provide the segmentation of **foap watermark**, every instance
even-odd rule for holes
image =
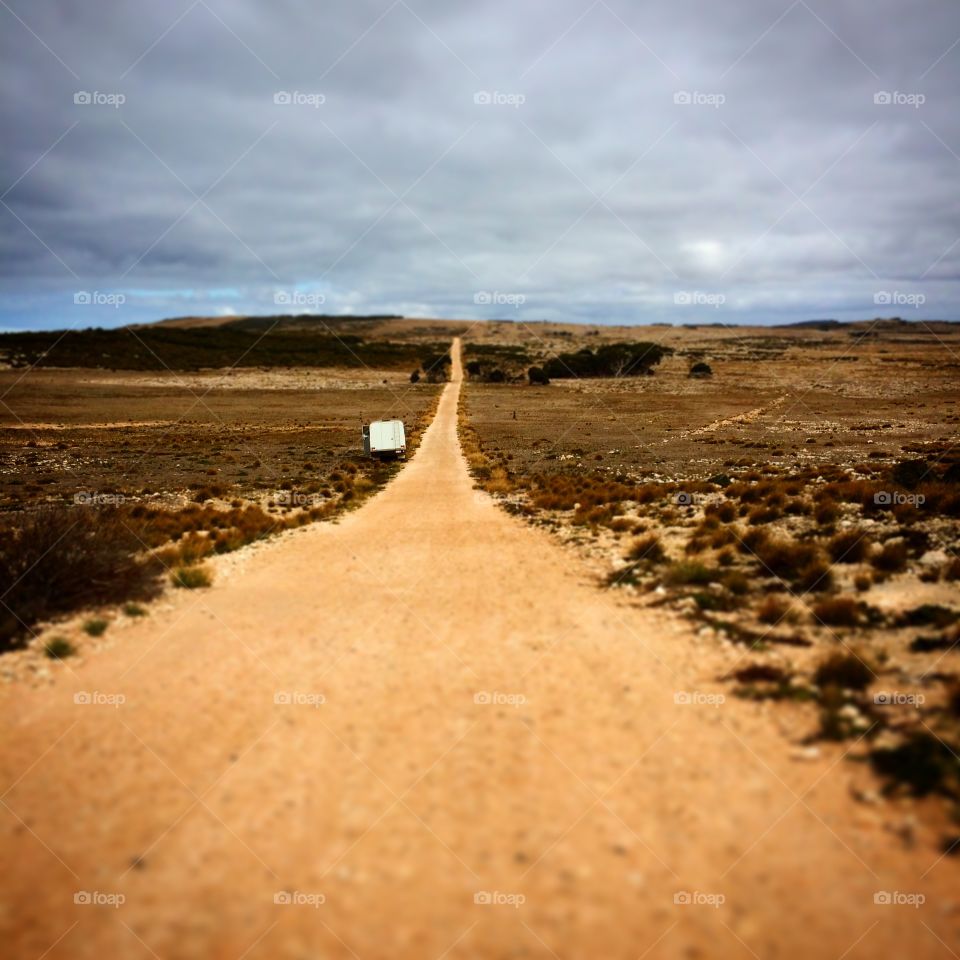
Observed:
[[[74,504],[80,506],[115,506],[123,504],[126,500],[125,495],[113,493],[102,493],[91,491],[79,491],[74,495],[73,500]]]
[[[675,505],[684,507],[695,506],[697,498],[694,493],[684,491],[680,491],[673,495],[673,501]]]
[[[87,306],[109,306],[117,309],[126,302],[126,296],[121,293],[109,293],[98,291],[76,291],[73,295],[73,299],[74,305]]]
[[[326,698],[322,693],[295,691],[277,691],[274,695],[274,704],[286,706],[309,706],[314,708],[318,708],[326,703]]]
[[[717,109],[726,102],[726,96],[721,93],[712,93],[695,90],[692,91],[683,90],[674,92],[673,99],[674,105],[695,106],[708,106]]]
[[[510,906],[516,909],[526,903],[526,898],[523,894],[498,891],[479,891],[474,894],[473,901],[475,905],[492,906]]]
[[[312,506],[318,503],[322,498],[315,494],[306,494],[296,491],[281,491],[274,496],[274,501],[278,506],[301,507]]]
[[[308,293],[300,291],[276,291],[273,298],[275,306],[302,307],[315,307],[324,305],[326,301],[325,295],[321,293]]]
[[[908,106],[917,109],[926,102],[926,98],[924,94],[918,93],[909,93],[898,91],[878,91],[874,93],[873,99],[874,105],[885,106]]]
[[[674,905],[683,906],[708,906],[716,909],[722,906],[725,902],[725,895],[721,893],[712,893],[697,891],[677,891],[673,897],[673,901]]]
[[[526,296],[522,294],[496,291],[479,291],[474,294],[474,305],[488,305],[509,306],[517,308],[526,303]]]
[[[474,105],[485,106],[507,106],[517,109],[527,101],[525,95],[518,93],[511,93],[494,90],[494,91],[481,90],[474,93],[473,99]]]
[[[725,703],[725,695],[717,693],[708,693],[700,691],[678,691],[674,693],[674,704],[676,705],[712,706],[716,708]]]
[[[324,94],[315,92],[304,92],[296,90],[292,91],[278,91],[274,93],[273,98],[274,105],[289,106],[308,106],[315,109],[325,104],[326,98]]]
[[[907,293],[895,290],[893,291],[877,291],[874,295],[874,304],[880,306],[913,307],[911,308],[918,309],[926,303],[926,298],[924,294],[920,293]]]
[[[76,705],[110,706],[117,708],[126,702],[126,698],[124,694],[118,693],[109,693],[98,691],[82,691],[74,693],[73,702]]]
[[[925,903],[926,899],[925,895],[920,893],[910,893],[898,891],[876,891],[873,896],[873,901],[875,905],[887,906],[911,906],[917,909]]]
[[[126,101],[126,96],[121,93],[108,93],[97,91],[76,91],[73,96],[73,101],[75,105],[82,106],[107,106],[118,110]]]
[[[674,294],[674,304],[678,306],[709,306],[714,308],[718,308],[726,303],[726,296],[721,293],[714,293],[702,291],[676,291]]]
[[[884,706],[905,705],[919,707],[925,703],[926,699],[925,695],[921,694],[904,693],[897,691],[882,691],[874,694],[874,704]]]
[[[909,494],[898,491],[879,491],[874,494],[874,504],[878,506],[897,506],[906,504],[913,506],[922,506],[925,502],[926,497],[922,494]]]
[[[76,891],[73,896],[73,901],[75,905],[86,906],[104,906],[116,909],[123,905],[126,900],[126,896],[121,893],[111,893],[100,891]]]
[[[480,691],[474,694],[474,704],[480,705],[510,706],[517,708],[527,703],[525,695],[517,693],[506,693],[498,691]]]
[[[315,909],[320,907],[326,902],[326,898],[324,894],[315,892],[295,891],[278,891],[273,894],[273,902],[275,905],[288,906],[307,906]]]

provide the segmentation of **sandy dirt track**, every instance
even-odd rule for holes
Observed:
[[[3,692],[0,828],[6,868],[0,875],[0,939],[9,958],[366,958],[947,957],[957,949],[960,901],[955,864],[924,839],[908,849],[883,826],[886,813],[858,807],[849,799],[847,765],[835,754],[800,762],[760,708],[738,702],[677,704],[674,694],[719,694],[721,686],[706,686],[685,626],[635,609],[600,591],[546,535],[510,517],[473,489],[455,432],[460,380],[457,343],[454,374],[416,456],[384,491],[341,522],[304,528],[251,553],[206,592],[182,595],[47,689],[11,686]],[[923,907],[875,904],[877,892],[926,896]],[[123,704],[74,702],[77,694],[124,697]]]

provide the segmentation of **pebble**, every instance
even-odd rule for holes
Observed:
[[[851,791],[852,796],[859,802],[870,804],[878,804],[881,800],[881,796],[875,789],[869,788],[862,789],[854,787]]]

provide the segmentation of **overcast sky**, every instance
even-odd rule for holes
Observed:
[[[822,317],[846,319],[888,316],[960,319],[960,4],[955,0],[657,0],[642,4],[618,0],[169,0],[96,0],[4,0],[0,5],[2,112],[0,329],[108,325],[194,314],[312,312],[633,322],[773,322]]]

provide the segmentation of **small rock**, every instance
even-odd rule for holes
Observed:
[[[851,795],[859,802],[869,804],[877,804],[881,802],[880,794],[874,789],[870,788],[866,788],[862,789],[857,787],[851,787]]]
[[[792,750],[790,754],[791,759],[803,761],[811,761],[819,759],[821,755],[820,747],[814,746],[808,746],[806,747],[797,747]]]
[[[905,845],[909,847],[913,845],[915,841],[917,818],[912,814],[908,814],[900,822],[888,822],[887,829],[895,834],[902,839]]]

